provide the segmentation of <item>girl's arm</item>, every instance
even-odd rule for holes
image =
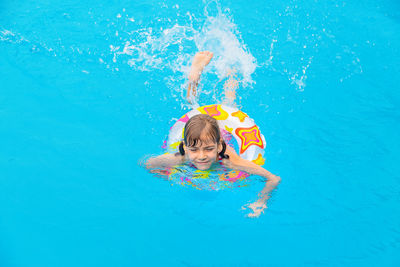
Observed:
[[[185,160],[184,156],[182,156],[178,154],[165,154],[149,158],[145,163],[145,167],[148,169],[160,168],[171,167],[182,164]]]
[[[237,170],[244,171],[250,174],[258,175],[266,178],[267,180],[263,189],[259,195],[259,199],[255,202],[248,205],[249,208],[254,211],[247,216],[251,217],[258,217],[263,211],[267,207],[266,204],[267,200],[270,198],[270,194],[277,186],[280,183],[281,179],[280,177],[273,174],[262,167],[250,161],[244,159],[239,156],[231,147],[227,146],[226,154],[229,155],[229,159],[223,159],[223,164],[229,168]]]
[[[246,160],[240,157],[234,150],[234,149],[229,146],[227,146],[226,154],[229,155],[229,159],[225,159],[223,160],[223,164],[229,168],[246,172],[250,174],[253,174],[258,175],[264,177],[273,184],[279,184],[280,180],[280,177],[273,174],[262,167],[258,165],[253,162]]]

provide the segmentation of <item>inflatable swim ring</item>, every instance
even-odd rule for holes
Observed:
[[[200,107],[190,111],[184,115],[171,127],[168,138],[164,147],[171,153],[176,152],[180,143],[182,142],[184,134],[184,127],[187,121],[193,116],[199,114],[206,114],[216,119],[219,125],[221,131],[221,135],[227,144],[233,147],[232,138],[236,141],[238,153],[242,158],[253,162],[261,166],[266,161],[263,157],[266,144],[264,136],[261,133],[258,127],[250,117],[245,113],[236,108],[226,106],[217,104]],[[219,175],[219,179],[223,181],[234,182],[245,179],[249,176],[247,173],[239,171],[232,170]],[[208,178],[209,174],[208,171],[202,171],[196,170],[193,178]],[[187,184],[194,185],[193,181],[189,178],[186,177],[181,179]],[[202,175],[198,175],[200,171]]]

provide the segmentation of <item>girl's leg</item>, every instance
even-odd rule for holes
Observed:
[[[224,86],[224,93],[225,97],[223,101],[223,104],[230,106],[236,107],[236,102],[235,104],[236,96],[236,88],[237,90],[239,84],[237,80],[236,79],[235,71],[234,69],[228,71],[228,78],[225,82],[223,88]]]
[[[187,92],[187,99],[190,104],[194,104],[197,96],[197,86],[200,79],[201,74],[205,66],[208,65],[213,56],[213,53],[209,51],[204,51],[200,52],[197,52],[193,59],[188,78],[189,82]]]

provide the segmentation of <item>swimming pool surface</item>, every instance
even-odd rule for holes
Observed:
[[[400,101],[400,4],[397,0],[351,1],[184,1],[53,1],[0,1],[0,266],[400,266],[400,169],[399,165]],[[202,93],[199,104],[219,103],[226,69],[234,68],[240,81],[238,106],[256,121],[267,141],[265,168],[282,177],[282,182],[270,200],[266,212],[256,219],[247,218],[242,206],[255,200],[263,184],[256,179],[247,187],[215,191],[202,191],[176,185],[151,175],[137,164],[147,155],[161,153],[161,145],[173,123],[190,109],[183,98],[187,73],[191,58],[199,50],[211,50],[216,55],[202,76]]]

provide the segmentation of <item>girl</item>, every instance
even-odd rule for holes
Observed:
[[[243,171],[252,174],[261,176],[267,179],[266,183],[260,194],[260,198],[253,203],[246,206],[253,211],[247,216],[252,217],[257,217],[263,212],[266,207],[266,203],[270,196],[270,192],[280,183],[280,177],[276,176],[260,166],[239,156],[232,147],[226,145],[220,134],[220,130],[217,121],[209,115],[201,114],[190,118],[185,125],[184,132],[184,139],[179,148],[179,152],[174,154],[166,154],[151,158],[147,160],[146,165],[147,169],[164,168],[172,167],[187,162],[193,164],[198,170],[207,170],[216,162],[221,161],[224,166],[231,169]],[[202,72],[205,66],[209,63],[214,54],[208,51],[198,52],[194,57],[188,78],[189,78],[189,84],[187,92],[187,100],[192,104],[197,96],[197,86]],[[234,79],[232,74],[229,74],[229,78],[224,85],[225,98],[224,105],[235,105],[235,91],[238,86],[238,82]]]

